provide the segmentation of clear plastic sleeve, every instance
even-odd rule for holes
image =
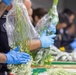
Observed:
[[[23,0],[19,0],[18,2],[18,0],[16,1],[14,0],[13,3],[13,7],[9,12],[6,18],[6,23],[5,27],[8,35],[9,45],[12,46],[12,45],[16,45],[16,46],[20,44],[20,42],[27,40],[35,39],[39,38],[39,35],[34,28],[29,18],[27,10],[24,4],[23,5]]]
[[[39,35],[36,31],[32,24],[28,15],[27,9],[26,8],[24,4],[23,5],[23,0],[13,0],[13,4],[12,2],[13,7],[12,8],[9,12],[6,18],[6,22],[4,26],[6,30],[7,31],[9,44],[12,48],[16,46],[20,46],[21,49],[19,49],[23,52],[25,52],[29,53],[30,52],[28,46],[27,46],[30,42],[31,44],[31,40],[36,39],[40,38],[39,37]],[[11,68],[11,73],[13,73],[15,75],[31,75],[31,70],[32,72],[31,67],[31,63],[32,61],[27,62],[29,63],[18,65],[11,65],[7,66],[9,67],[10,70]]]
[[[53,5],[49,12],[42,18],[40,19],[35,28],[36,28],[36,29],[40,35],[44,32],[45,29],[47,31],[47,35],[49,35],[53,34],[52,31],[53,27],[57,27],[56,26],[59,20],[58,15],[57,8],[58,0],[53,0]]]

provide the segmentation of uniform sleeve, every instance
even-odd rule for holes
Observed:
[[[6,32],[1,32],[0,35],[0,49],[1,47],[0,52],[6,53],[10,51],[10,48],[8,42],[8,38]]]
[[[6,17],[5,16],[7,15],[8,11],[5,11],[3,15],[0,19],[0,52],[7,53],[10,49],[8,42],[8,38],[7,33],[4,27],[3,26],[3,25],[6,21]]]

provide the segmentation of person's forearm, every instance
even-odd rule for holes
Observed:
[[[4,12],[7,8],[7,6],[2,2],[0,2],[0,18],[2,16]]]
[[[32,51],[36,49],[41,47],[41,45],[40,40],[35,40],[31,41],[31,44],[29,45],[30,49],[30,51]]]
[[[0,53],[0,63],[5,63],[6,59],[6,58],[5,54]]]

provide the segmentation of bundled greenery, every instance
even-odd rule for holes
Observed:
[[[8,65],[8,67],[11,71],[10,75],[11,74],[16,75],[32,75],[32,70],[31,65],[32,61],[28,62],[27,64],[15,65]]]
[[[51,32],[53,31],[48,28],[54,29],[53,28],[55,27],[56,27],[56,26],[58,22],[59,21],[58,16],[57,8],[58,0],[53,0],[53,5],[49,12],[48,11],[48,15],[47,13],[38,23],[37,22],[36,29],[41,36],[45,29],[46,31],[46,35],[51,35],[55,33]],[[50,49],[51,48],[46,49],[42,48],[40,49],[39,50],[39,51],[36,56],[35,59],[36,63],[40,65],[50,65],[50,62],[54,60],[55,59],[51,56]]]
[[[64,52],[60,51],[57,47],[53,46],[50,48],[50,53],[55,59],[55,61],[70,61],[75,62],[76,60],[76,52],[74,50],[72,53]]]
[[[36,64],[42,66],[46,66],[51,65],[51,62],[54,61],[54,58],[51,54],[49,49],[41,49],[37,54],[35,58]]]
[[[47,71],[48,73],[48,75],[76,75],[76,72],[72,72],[71,70],[71,73],[68,69],[68,71],[64,69],[51,69]]]
[[[20,50],[21,52],[25,52],[30,54],[30,51],[28,50],[30,50],[28,46],[29,43],[31,43],[31,36],[30,38],[31,35],[30,26],[28,22],[28,18],[27,17],[28,15],[26,11],[27,11],[24,5],[21,1],[22,1],[24,0],[17,1],[19,0],[16,1],[14,0],[13,5],[13,7],[8,14],[7,17],[6,23],[7,27],[7,28],[11,29],[10,28],[12,29],[13,28],[12,32],[9,30],[7,30],[7,34],[9,35],[8,37],[11,44],[12,49],[13,48],[17,46],[20,46]],[[29,62],[25,64],[15,65],[8,65],[8,68],[11,69],[11,73],[15,75],[31,75],[32,73],[31,65],[32,61],[30,60]],[[9,36],[12,36],[11,39]],[[10,35],[9,34],[10,31]]]
[[[30,40],[29,35],[29,24],[27,23],[27,19],[24,15],[23,10],[21,6],[22,5],[16,4],[16,9],[15,13],[16,11],[15,18],[15,24],[14,29],[15,27],[14,32],[14,37],[13,35],[14,38],[15,46],[20,46],[21,47],[21,51],[29,53],[30,52],[28,47],[28,43]],[[28,40],[29,40],[29,41],[28,41]]]
[[[53,5],[49,12],[48,11],[48,15],[47,13],[42,19],[40,19],[36,26],[36,29],[41,36],[45,29],[47,32],[47,36],[48,34],[52,34],[51,30],[52,31],[53,30],[48,29],[51,27],[52,28],[57,25],[58,21],[59,21],[57,9],[58,0],[53,0]]]

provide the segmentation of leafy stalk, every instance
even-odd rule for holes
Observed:
[[[29,25],[25,16],[24,15],[23,9],[22,8],[19,4],[15,4],[15,9],[14,14],[15,12],[14,19],[14,29],[15,27],[14,31],[13,35],[14,34],[13,38],[14,36],[14,43],[15,43],[13,47],[16,46],[20,46],[21,50],[19,51],[23,52],[26,52],[30,54],[30,51],[28,50],[30,50],[28,46],[28,43],[30,43],[30,39],[28,33],[29,35]],[[11,73],[13,73],[15,75],[30,75],[31,73],[31,61],[26,64],[14,65],[9,65],[8,68],[11,69]],[[10,15],[9,14],[9,16],[10,16]],[[30,70],[29,71],[29,69],[30,69]]]
[[[52,12],[56,10],[55,9],[54,7],[57,7],[58,3],[59,0],[53,0],[53,4],[52,9],[50,9],[49,13],[51,16],[55,13]]]
[[[58,1],[59,0],[53,0],[53,5],[56,5],[57,7]]]

